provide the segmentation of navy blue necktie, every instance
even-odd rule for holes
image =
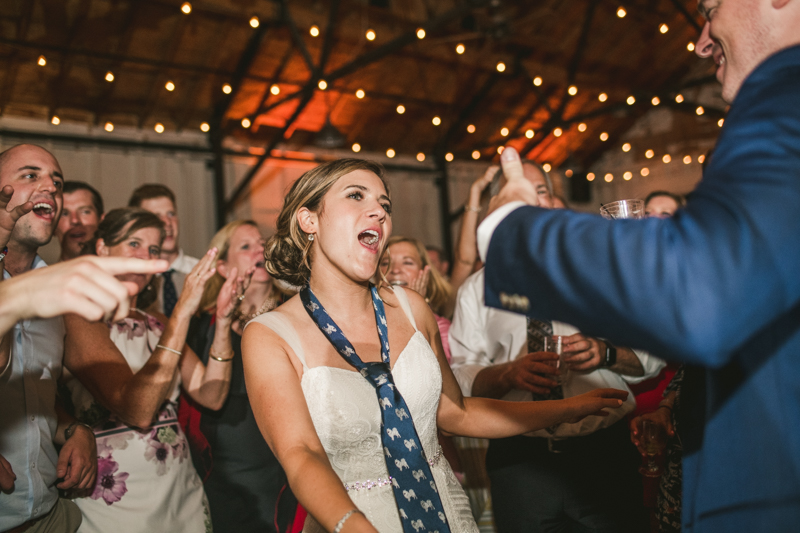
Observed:
[[[395,386],[390,368],[388,333],[384,305],[375,286],[370,286],[381,349],[382,362],[363,363],[351,344],[325,310],[308,286],[304,287],[299,294],[308,314],[343,358],[354,367],[375,387],[382,415],[381,436],[384,452],[384,457],[391,480],[395,499],[405,533],[417,533],[421,530],[430,533],[450,533],[449,527],[433,476],[408,408],[402,396]]]
[[[170,317],[178,300],[178,296],[175,284],[172,279],[172,275],[176,270],[171,269],[166,271],[162,274],[163,282],[163,302],[164,314],[168,317]]]

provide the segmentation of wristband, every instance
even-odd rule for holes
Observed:
[[[73,435],[75,430],[79,426],[83,426],[90,430],[89,431],[93,433],[93,429],[89,425],[79,421],[74,421],[65,428],[64,433],[65,441],[69,439]]]
[[[209,351],[209,357],[217,361],[222,362],[229,362],[233,360],[235,356],[235,355],[232,351],[229,358],[222,358],[214,354],[213,352]]]
[[[156,344],[156,348],[160,348],[167,351],[171,352],[179,356],[182,356],[182,352],[178,350],[176,350],[160,344]]]
[[[617,348],[607,340],[604,341],[606,345],[605,358],[603,366],[607,368],[615,365],[617,358]]]
[[[345,514],[339,521],[333,530],[333,533],[340,533],[346,521],[355,513],[360,512],[358,509],[352,509]]]
[[[3,261],[4,259],[8,253],[8,248],[6,245],[0,252],[0,261]]]

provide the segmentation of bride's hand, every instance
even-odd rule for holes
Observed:
[[[571,403],[565,422],[570,423],[576,423],[588,416],[608,416],[609,413],[603,409],[609,408],[614,409],[622,406],[629,393],[626,391],[616,389],[606,388],[604,389],[597,389],[584,394],[567,399],[566,401]]]

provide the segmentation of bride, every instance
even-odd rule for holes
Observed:
[[[482,398],[464,398],[444,356],[435,317],[422,298],[412,291],[371,284],[392,229],[391,202],[380,164],[350,158],[326,163],[306,173],[291,187],[266,250],[266,266],[271,275],[305,289],[277,309],[248,323],[243,338],[243,358],[248,395],[262,433],[285,470],[294,494],[309,513],[304,532],[478,532],[465,495],[442,454],[437,441],[437,427],[449,434],[483,438],[504,438],[603,413],[603,408],[617,408],[628,393],[607,388],[561,401],[507,402]]]

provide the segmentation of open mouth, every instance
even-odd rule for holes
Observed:
[[[380,238],[380,234],[378,231],[371,229],[360,232],[358,236],[359,242],[365,247],[369,249],[374,252],[377,252]]]
[[[86,240],[87,236],[88,236],[87,232],[83,231],[80,231],[76,232],[72,232],[68,233],[68,237],[71,239],[81,242],[85,240]]]
[[[47,202],[40,201],[35,203],[33,207],[33,212],[38,216],[50,220],[52,220],[54,216],[54,206]]]
[[[264,269],[265,267],[265,263],[264,261],[260,261],[256,263],[255,262],[255,267],[258,268]]]
[[[393,279],[395,280],[389,280],[389,281],[392,286],[398,286],[405,287],[409,285],[406,281],[398,279]]]

